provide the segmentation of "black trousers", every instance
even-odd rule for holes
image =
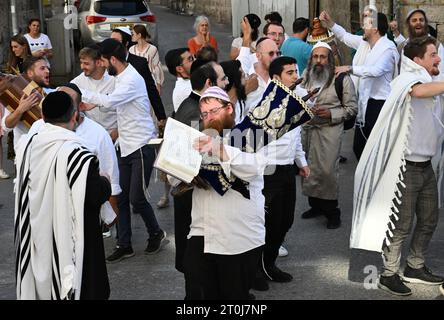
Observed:
[[[378,118],[380,112],[386,100],[379,100],[369,99],[368,102],[365,117],[365,126],[361,128],[358,126],[355,127],[355,132],[353,146],[353,150],[358,161],[359,161],[365,146],[368,138]]]
[[[192,300],[247,300],[249,297],[249,290],[252,286],[262,246],[243,253],[235,255],[223,255],[204,253],[204,237],[191,237],[187,243],[186,252],[184,261],[185,273],[186,298]]]
[[[183,259],[184,259],[187,240],[188,235],[190,230],[191,219],[192,199],[192,190],[191,190],[179,196],[174,196],[174,219],[175,241],[176,252],[175,255],[175,266],[178,271],[184,273]]]
[[[265,198],[265,221],[266,235],[263,253],[263,263],[266,268],[274,266],[279,253],[279,249],[283,242],[287,233],[293,224],[296,198],[296,179],[295,179],[297,167],[294,165],[277,165],[274,175],[264,175],[264,185],[263,194]]]
[[[312,197],[308,197],[308,201],[311,208],[316,211],[328,217],[337,214],[335,215],[340,215],[340,210],[336,207],[338,207],[338,200],[329,200]]]

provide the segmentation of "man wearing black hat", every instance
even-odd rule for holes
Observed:
[[[84,146],[98,158],[100,172],[108,177],[111,183],[111,196],[109,200],[109,204],[105,204],[101,209],[101,219],[105,225],[110,225],[116,222],[116,214],[118,211],[117,202],[118,196],[121,192],[119,181],[119,173],[116,152],[114,145],[108,132],[98,123],[86,117],[83,112],[79,112],[79,116],[77,120],[75,131],[76,136],[82,139]],[[57,91],[62,91],[67,93],[73,101],[75,109],[78,110],[81,103],[81,91],[77,85],[73,83],[68,83],[63,86],[57,88]],[[44,118],[34,122],[29,130],[28,137],[39,132],[45,123]]]
[[[155,149],[148,145],[150,139],[155,138],[157,134],[149,108],[148,98],[143,79],[137,71],[126,60],[126,51],[121,43],[113,39],[107,39],[100,43],[102,60],[109,74],[116,77],[115,89],[111,94],[105,95],[82,89],[82,100],[87,103],[82,110],[89,110],[95,107],[106,108],[116,108],[119,136],[119,145],[118,156],[120,176],[120,183],[122,190],[118,204],[119,210],[118,223],[119,237],[116,249],[106,260],[111,263],[134,256],[131,241],[131,225],[130,202],[135,213],[140,213],[149,234],[148,244],[145,250],[145,254],[153,254],[158,252],[166,237],[166,233],[160,228],[153,210],[146,196],[155,157]]]
[[[151,106],[159,122],[159,127],[164,127],[166,120],[166,116],[164,107],[160,96],[155,83],[151,72],[148,66],[146,59],[133,54],[128,51],[128,47],[131,41],[131,34],[127,32],[129,32],[128,28],[120,28],[112,30],[111,38],[116,40],[122,43],[126,52],[126,61],[132,65],[143,78],[145,83],[145,86]]]
[[[111,191],[110,183],[107,178],[100,176],[97,158],[84,147],[81,140],[73,132],[77,125],[78,113],[70,96],[64,92],[52,92],[42,102],[43,117],[46,122],[37,134],[27,136],[25,142],[20,145],[17,154],[17,167],[15,221],[15,242],[17,257],[16,289],[18,299],[108,299],[110,291],[105,261],[102,235],[98,218],[100,206],[109,198]]]

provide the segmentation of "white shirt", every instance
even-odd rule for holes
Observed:
[[[119,142],[122,157],[126,157],[145,145],[153,138],[157,135],[156,129],[151,114],[151,108],[143,78],[129,63],[124,71],[116,76],[115,89],[112,93],[107,95],[93,92],[88,90],[82,89],[82,100],[94,104],[101,106],[101,108],[116,108],[117,114],[117,121],[119,133]]]
[[[17,147],[22,136],[27,134],[29,130],[29,128],[21,121],[18,122],[14,128],[11,128],[7,127],[5,121],[6,121],[6,117],[10,115],[11,113],[5,106],[4,111],[3,117],[1,120],[1,127],[3,130],[5,135],[11,131],[12,129],[14,136],[14,141],[13,139],[14,146],[14,150],[17,151]],[[42,88],[46,95],[52,92],[56,90],[55,89],[47,88]]]
[[[257,106],[257,105],[261,100],[264,93],[269,84],[270,84],[271,80],[269,77],[267,81],[266,81],[260,76],[258,75],[257,80],[258,78],[258,88],[254,91],[249,93],[247,96],[245,103],[246,104],[244,113],[246,114]],[[256,74],[256,72],[254,66],[254,64],[250,69],[247,74],[249,75]]]
[[[12,129],[14,136],[14,141],[13,139],[14,146],[14,150],[17,150],[17,148],[19,141],[22,136],[27,134],[29,130],[24,124],[22,121],[19,121],[14,128],[11,128],[7,127],[5,121],[6,121],[6,117],[10,115],[11,113],[5,106],[3,117],[1,121],[1,126],[3,130],[5,135],[11,131]]]
[[[181,77],[177,77],[177,78],[173,92],[172,98],[174,111],[177,112],[178,109],[183,101],[190,95],[192,91],[191,82],[189,79],[185,79]]]
[[[30,33],[26,33],[24,36],[27,40],[29,44],[31,52],[32,53],[39,50],[44,49],[52,49],[52,46],[51,42],[49,38],[46,34],[40,33],[40,34],[39,38],[35,39],[28,34]],[[45,55],[44,59],[48,62],[48,66],[50,66],[48,59],[47,59]]]
[[[394,73],[399,60],[399,55],[394,43],[385,36],[379,39],[367,54],[362,65],[355,65],[358,52],[357,52],[353,61],[353,75],[360,78],[357,90],[358,94],[358,100],[359,110],[365,109],[364,105],[366,106],[369,99],[382,100],[387,100],[391,90],[390,83],[393,79]],[[357,50],[361,49],[367,46],[367,42],[360,36],[349,33],[342,27],[335,23],[332,29],[338,39],[348,46]]]
[[[249,182],[250,199],[245,198],[238,192],[230,189],[222,197],[212,188],[208,190],[194,188],[192,196],[192,220],[188,237],[199,236],[204,236],[204,252],[223,255],[233,255],[243,253],[261,246],[265,243],[265,199],[262,193],[263,185],[263,174],[266,164],[266,158],[260,153],[245,153],[236,148],[224,146],[231,160],[220,164],[228,177],[231,173],[243,180]]]
[[[99,169],[101,173],[104,172],[109,176],[111,184],[111,192],[113,196],[122,193],[119,182],[119,172],[117,158],[114,146],[109,135],[102,126],[92,120],[85,117],[80,125],[76,129],[75,134],[82,139],[84,146],[95,155],[96,155],[99,161]],[[27,135],[31,136],[39,132],[44,126],[45,122],[41,119],[33,123]]]
[[[97,93],[106,94],[110,94],[114,91],[115,83],[115,78],[109,75],[106,70],[101,80],[96,80],[91,77],[86,76],[83,72],[78,76],[70,81],[75,84],[80,88],[91,91]],[[97,107],[89,111],[84,112],[89,118],[93,120],[99,124],[103,127],[109,132],[117,128],[117,113],[115,108],[103,109],[105,108],[97,108]]]
[[[410,125],[410,134],[408,140],[408,147],[411,153],[405,157],[407,160],[417,162],[424,162],[430,160],[437,152],[439,140],[443,132],[443,129],[438,119],[442,119],[443,111],[442,113],[441,105],[437,100],[441,98],[439,96],[434,98],[421,98],[411,97],[411,103],[413,110],[413,118]]]
[[[396,43],[398,45],[402,44],[406,39],[400,32],[399,36],[395,37],[394,36],[394,40]]]
[[[245,74],[249,74],[251,69],[258,60],[256,54],[257,53],[251,53],[250,48],[241,46],[243,47],[240,48],[240,52],[236,60],[239,60],[241,63],[241,67]]]
[[[271,142],[264,147],[267,156],[267,160],[270,164],[279,165],[290,165],[294,163],[300,168],[307,166],[307,162],[305,157],[305,153],[303,150],[301,140],[301,126],[296,128],[285,134],[280,138]]]

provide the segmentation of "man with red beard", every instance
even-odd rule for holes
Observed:
[[[222,197],[215,190],[195,188],[192,195],[192,218],[186,248],[184,260],[184,269],[186,285],[198,286],[202,290],[194,290],[191,294],[187,293],[187,299],[197,300],[204,299],[249,299],[249,293],[256,270],[258,261],[265,236],[264,215],[264,198],[262,194],[263,182],[263,172],[265,168],[265,157],[259,154],[250,154],[242,152],[238,149],[217,144],[217,140],[208,136],[195,143],[195,148],[201,152],[206,152],[216,158],[215,163],[219,163],[224,169],[229,171],[228,176],[232,174],[241,179],[249,182],[249,189],[250,195],[248,199],[230,188]],[[207,89],[200,99],[200,110],[204,128],[213,135],[222,135],[224,129],[230,130],[234,125],[234,108],[227,93],[219,87],[214,86]]]
[[[194,148],[204,155],[199,176],[207,181],[213,188],[194,188],[192,198],[192,217],[184,262],[186,286],[193,285],[201,288],[190,295],[186,294],[188,299],[249,299],[248,291],[252,287],[262,247],[265,243],[265,199],[262,191],[264,184],[264,173],[266,166],[277,163],[280,152],[275,152],[276,157],[270,157],[267,147],[259,148],[262,143],[268,143],[270,137],[279,137],[303,123],[313,116],[304,101],[295,95],[288,86],[282,83],[284,79],[273,77],[273,83],[267,88],[262,102],[233,130],[235,115],[234,108],[227,93],[220,88],[214,86],[207,89],[200,99],[200,112],[206,136],[195,140]],[[236,146],[239,137],[251,138],[251,134],[255,136],[255,143],[234,147],[222,144],[220,137],[229,137],[229,143]],[[294,59],[287,70],[284,66],[282,72],[293,82],[296,78],[294,74],[296,70]],[[280,117],[275,117],[276,108],[285,108],[286,112]],[[262,142],[258,130],[263,130],[269,135]],[[288,149],[287,145],[275,146],[276,151],[282,147]],[[241,149],[251,151],[242,153]],[[282,65],[289,64],[282,61]]]

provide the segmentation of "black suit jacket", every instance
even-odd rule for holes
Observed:
[[[127,62],[131,64],[138,72],[144,79],[148,96],[152,106],[155,114],[158,120],[166,119],[165,110],[161,98],[159,94],[151,72],[149,69],[147,61],[145,58],[129,53],[127,60]]]
[[[199,104],[200,96],[191,91],[190,96],[183,101],[180,105],[173,117],[174,119],[179,121],[189,126],[191,126],[200,131],[204,130],[202,124],[200,117],[200,109]],[[197,122],[199,123],[199,127],[192,126],[191,124]]]

